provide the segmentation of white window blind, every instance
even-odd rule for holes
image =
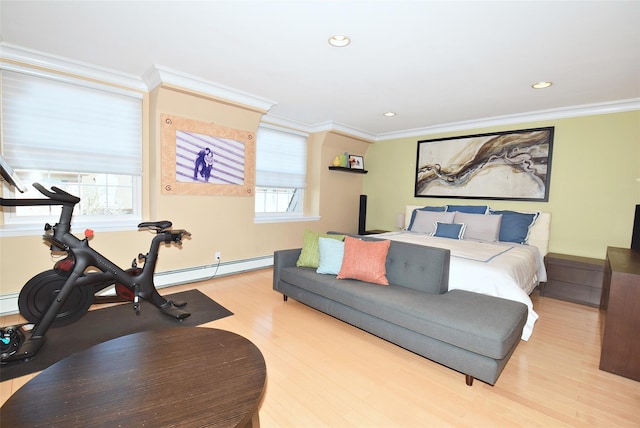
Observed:
[[[141,140],[142,102],[141,97],[66,82],[12,71],[1,70],[2,92],[2,152],[9,164],[15,169],[104,173],[138,176],[142,175],[142,148]]]
[[[261,125],[257,131],[256,144],[256,187],[291,188],[302,189],[306,187],[307,141],[306,135],[283,130],[267,125]]]

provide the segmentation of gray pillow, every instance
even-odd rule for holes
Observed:
[[[435,223],[437,222],[450,224],[453,223],[456,212],[445,212],[423,211],[416,211],[416,215],[410,230],[414,232],[432,234],[436,231]]]
[[[500,226],[502,218],[501,215],[472,214],[460,212],[455,212],[454,223],[465,223],[465,230],[463,239],[468,240],[477,240],[491,242],[495,242],[499,240]]]

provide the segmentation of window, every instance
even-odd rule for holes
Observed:
[[[99,221],[101,216],[133,216],[137,211],[134,207],[133,201],[134,177],[125,175],[59,172],[49,171],[17,170],[18,175],[27,183],[39,182],[48,188],[55,186],[64,190],[73,195],[78,196],[81,200],[74,210],[74,216],[81,216],[94,222]],[[14,207],[9,216],[9,224],[23,224],[51,222],[52,218],[60,217],[61,206],[46,206],[24,206]],[[26,193],[14,193],[11,197],[20,199],[45,197],[34,191]]]
[[[85,221],[116,223],[121,222],[134,223],[140,220],[142,156],[142,95],[70,78],[45,73],[2,69],[0,73],[2,89],[2,154],[27,186],[36,181],[48,188],[54,185],[82,199],[74,212],[74,224]],[[59,215],[60,206],[3,207],[5,225],[20,225],[37,224],[41,229],[42,221],[52,221],[51,216]],[[29,191],[21,194],[5,185],[2,193],[9,198],[39,198],[43,196],[30,186]]]
[[[307,140],[308,135],[263,124],[258,129],[256,141],[256,175],[255,212],[258,217],[300,217],[303,213],[304,190],[306,186]]]
[[[256,213],[285,213],[289,212],[298,213],[302,212],[302,204],[299,196],[303,193],[303,189],[283,188],[257,187],[255,197]]]

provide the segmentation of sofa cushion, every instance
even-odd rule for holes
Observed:
[[[430,294],[392,284],[387,287],[373,287],[369,284],[352,280],[338,280],[331,276],[317,274],[312,268],[283,268],[281,275],[281,280],[301,288],[415,332],[494,359],[503,359],[520,339],[528,312],[527,306],[521,303],[462,290],[455,290],[442,294]]]
[[[448,291],[449,281],[450,250],[395,241],[391,241],[386,263],[386,275],[390,283],[428,293],[440,294]]]
[[[344,242],[336,239],[320,237],[319,240],[319,264],[316,273],[325,274],[337,275],[341,269],[344,252]]]
[[[303,237],[303,244],[301,253],[296,264],[298,267],[312,267],[317,268],[319,264],[319,237],[323,237],[341,240],[344,240],[344,235],[334,234],[329,234],[321,233],[309,230],[305,230]]]
[[[386,260],[390,244],[390,240],[369,241],[365,241],[348,236],[346,236],[344,242],[344,254],[341,267],[337,277],[339,279],[355,279],[381,285],[389,285],[386,275]]]

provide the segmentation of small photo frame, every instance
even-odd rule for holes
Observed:
[[[364,170],[364,160],[363,156],[355,155],[349,155],[349,161],[348,159],[349,167],[349,168],[354,169]]]

